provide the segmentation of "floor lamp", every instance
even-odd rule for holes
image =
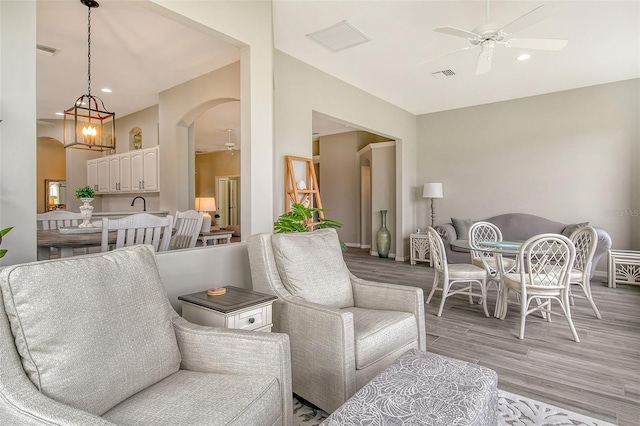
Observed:
[[[431,227],[434,227],[435,218],[434,201],[435,198],[443,198],[443,187],[442,183],[424,183],[423,190],[423,198],[431,198]]]

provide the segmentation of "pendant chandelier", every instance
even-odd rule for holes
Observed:
[[[102,151],[115,149],[115,113],[106,111],[103,101],[99,98],[91,94],[91,9],[99,7],[99,3],[94,0],[80,0],[80,2],[88,8],[88,42],[88,64],[87,79],[88,87],[87,94],[82,95],[75,101],[74,106],[66,110],[64,114],[64,147]]]

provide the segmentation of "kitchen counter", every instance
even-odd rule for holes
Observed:
[[[139,213],[146,213],[154,215],[163,217],[168,215],[170,213],[167,211],[147,211],[145,212],[137,210],[133,211],[119,212],[92,212],[92,218],[98,218],[107,217],[111,219],[119,218]]]

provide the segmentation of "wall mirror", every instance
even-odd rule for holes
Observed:
[[[66,210],[66,200],[67,196],[66,191],[66,180],[57,180],[45,179],[45,192],[44,190],[45,197],[44,204],[46,207],[46,211],[59,210]]]

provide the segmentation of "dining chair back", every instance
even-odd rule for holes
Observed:
[[[202,225],[204,213],[193,210],[182,211],[176,211],[175,220],[175,231],[171,238],[170,249],[178,249],[195,247]]]
[[[520,313],[521,320],[519,338],[523,340],[526,316],[534,312],[541,312],[546,320],[550,322],[551,314],[561,315],[566,318],[575,341],[580,342],[571,317],[569,303],[570,273],[573,267],[576,252],[573,244],[569,238],[559,234],[541,234],[532,237],[521,246],[518,255],[518,271],[510,273],[503,274],[503,281],[506,287],[502,293],[504,307],[508,302],[509,291],[514,291],[519,295]],[[560,304],[562,312],[552,311],[550,306],[553,299]],[[504,309],[502,319],[506,316],[507,309]],[[530,303],[535,299],[534,304]]]
[[[73,227],[77,227],[83,220],[81,213],[62,210],[56,210],[37,214],[37,230],[55,230],[60,228]],[[46,255],[39,252],[38,259],[44,258],[46,259],[50,258],[52,253],[56,253],[59,249],[51,248],[44,248]],[[87,248],[77,248],[72,251],[78,254],[87,254]]]
[[[488,222],[475,222],[469,229],[469,245],[471,248],[471,256],[472,264],[485,269],[488,274],[489,283],[493,282],[498,288],[500,284],[500,269],[497,258],[492,251],[492,250],[486,247],[480,247],[482,242],[502,242],[503,238],[500,230],[495,224]],[[515,260],[501,256],[502,268],[506,271],[511,271],[515,266]]]
[[[443,241],[437,231],[433,227],[428,227],[427,232],[429,243],[432,262],[432,266],[435,271],[433,285],[425,304],[429,304],[432,297],[436,291],[442,291],[442,298],[437,316],[441,316],[447,298],[456,294],[468,295],[470,304],[473,304],[473,297],[479,297],[479,303],[483,305],[485,316],[489,316],[486,300],[487,277],[487,273],[484,268],[469,264],[447,264],[446,252]],[[479,292],[474,291],[474,284],[479,285]]]
[[[105,252],[109,250],[109,245],[108,238],[109,232],[116,231],[117,233],[115,248],[139,244],[152,244],[156,252],[168,250],[172,231],[173,216],[169,215],[162,217],[144,213],[140,213],[117,219],[112,219],[104,218],[102,222],[102,230],[101,251]]]
[[[57,210],[48,212],[37,214],[38,229],[45,230],[55,230],[64,227],[76,227],[83,221],[81,213],[62,210]]]
[[[583,298],[588,300],[597,318],[602,319],[601,315],[593,299],[590,286],[590,275],[592,267],[593,258],[595,253],[598,240],[597,231],[592,227],[586,226],[578,229],[571,234],[570,239],[574,244],[576,252],[575,262],[570,274],[570,283],[580,286],[583,294],[575,294],[570,288],[570,299],[572,306],[574,303],[573,297]]]

